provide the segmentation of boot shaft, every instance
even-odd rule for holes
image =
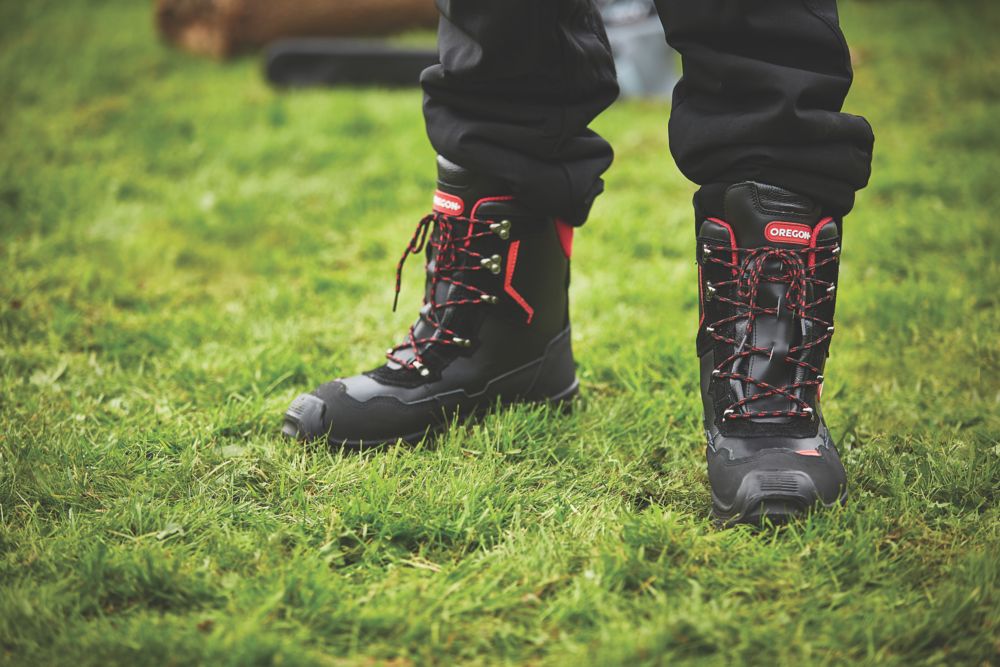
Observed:
[[[480,355],[509,364],[521,357],[532,358],[554,337],[568,326],[569,259],[573,229],[563,223],[536,215],[519,203],[501,181],[473,173],[439,157],[437,189],[433,199],[434,215],[423,222],[429,228],[417,232],[409,248],[420,247],[419,235],[425,234],[426,279],[424,305],[411,333],[414,339],[423,342],[395,352],[395,361],[409,363],[418,352],[430,366],[444,366],[459,356]]]

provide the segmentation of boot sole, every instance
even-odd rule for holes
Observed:
[[[440,433],[448,428],[449,422],[430,426],[425,429],[391,439],[375,440],[327,439],[330,445],[357,449],[378,447],[399,442],[412,445],[426,438]],[[548,404],[567,412],[570,409],[573,401],[579,393],[579,382],[576,378],[569,387],[553,396],[537,400],[519,400],[501,401],[499,405],[501,409],[521,404],[530,405]],[[302,431],[299,424],[300,414],[291,409],[285,413],[282,434],[289,438],[305,441],[309,439],[300,435]],[[493,406],[487,406],[476,410],[459,420],[464,423],[480,420],[488,414]],[[298,398],[320,402],[320,398],[310,395],[303,395]]]

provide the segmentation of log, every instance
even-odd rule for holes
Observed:
[[[277,39],[289,37],[350,36],[370,36],[390,34],[416,28],[429,28],[436,25],[438,15],[434,0],[157,0],[155,12],[157,28],[167,41],[187,51],[220,59],[255,50]]]

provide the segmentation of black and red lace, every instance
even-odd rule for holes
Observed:
[[[834,330],[833,322],[821,319],[816,313],[817,307],[834,300],[835,283],[818,278],[817,270],[839,260],[840,246],[821,246],[798,249],[763,247],[745,249],[707,245],[703,247],[705,261],[717,264],[729,270],[733,277],[729,280],[705,283],[708,298],[727,304],[735,310],[734,314],[709,324],[704,330],[716,341],[732,347],[734,352],[715,366],[712,376],[721,380],[733,380],[756,386],[760,393],[747,395],[728,406],[723,413],[723,419],[746,419],[780,417],[814,417],[813,407],[796,393],[802,388],[821,386],[823,379],[821,368],[802,360],[803,352],[829,344]],[[750,375],[733,372],[737,361],[756,355],[763,355],[773,362],[773,350],[757,347],[750,343],[756,320],[762,315],[778,316],[780,309],[788,309],[796,317],[813,323],[821,334],[789,348],[783,362],[805,369],[802,379],[782,386],[772,385]],[[758,304],[758,292],[762,282],[787,284],[784,295],[773,308]],[[789,410],[763,411],[744,410],[744,406],[772,396],[781,396],[789,400],[795,408]],[[719,333],[740,321],[746,319],[747,325],[740,341]],[[819,296],[810,300],[810,294]]]
[[[422,218],[397,265],[393,311],[396,310],[401,284],[403,267],[409,255],[421,253],[429,242],[432,250],[424,267],[427,271],[433,262],[431,284],[425,288],[425,294],[419,320],[411,326],[404,342],[388,350],[385,357],[402,366],[420,372],[423,376],[428,374],[423,355],[431,344],[469,347],[472,342],[443,325],[440,316],[443,310],[454,307],[497,303],[497,297],[484,292],[480,288],[458,280],[454,274],[459,271],[464,272],[490,270],[491,263],[497,260],[475,251],[475,240],[493,234],[490,221],[447,215],[437,211]],[[437,303],[437,286],[443,282],[466,291],[467,297],[451,298],[441,303]],[[416,326],[422,320],[432,327],[431,336],[417,337]],[[408,348],[412,351],[412,358],[406,359],[396,356],[399,351]]]

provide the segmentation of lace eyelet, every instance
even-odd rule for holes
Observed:
[[[480,266],[488,270],[495,275],[500,273],[501,269],[501,261],[502,259],[500,255],[495,254],[490,257],[485,257],[480,260]]]
[[[509,239],[511,224],[510,220],[504,220],[495,223],[491,223],[489,227],[491,231],[504,240]]]

